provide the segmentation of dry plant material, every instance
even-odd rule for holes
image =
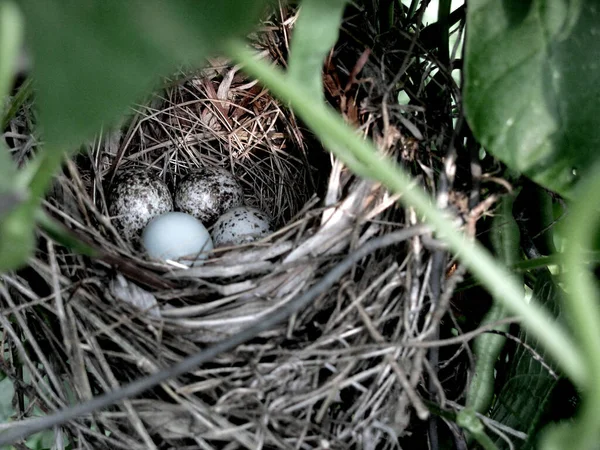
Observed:
[[[1,364],[21,393],[49,413],[66,405],[70,398],[84,400],[171,365],[213,343],[235,333],[307,290],[349,253],[372,238],[418,223],[418,218],[398,206],[394,197],[372,181],[357,179],[337,161],[323,158],[323,150],[311,144],[291,113],[283,109],[263,88],[224,61],[216,59],[202,73],[184,74],[134,111],[120,131],[106,133],[64,167],[45,203],[47,212],[100,252],[94,259],[73,253],[41,234],[38,252],[27,269],[2,276],[0,286],[7,355]],[[332,288],[288,322],[190,372],[111,409],[72,421],[62,429],[83,448],[280,448],[389,448],[411,428],[413,407],[421,419],[427,415],[420,398],[425,348],[398,343],[424,341],[434,321],[427,290],[432,257],[418,236],[407,243],[379,251],[359,263]],[[190,172],[201,167],[221,167],[236,175],[244,189],[246,204],[261,209],[274,218],[276,232],[254,244],[218,249],[204,265],[187,269],[151,262],[128,245],[111,224],[106,195],[116,175],[127,168],[140,168],[161,178],[171,189]],[[436,158],[429,149],[437,131],[416,120],[408,129],[401,111],[380,101],[391,75],[379,71],[384,66],[363,48],[353,54],[347,69],[334,52],[328,63],[326,87],[348,119],[376,141],[383,152],[405,162],[426,188],[434,187]],[[268,22],[258,39],[273,58],[279,61],[286,52],[287,32],[293,21]],[[10,128],[13,152],[19,161],[26,160],[37,144],[25,116],[19,114]],[[17,371],[22,364],[32,373],[32,383],[25,382]],[[451,201],[463,209],[463,198],[454,196]],[[284,20],[291,15],[281,8]]]

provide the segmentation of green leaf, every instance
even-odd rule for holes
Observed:
[[[201,66],[205,57],[218,50],[223,42],[232,37],[245,35],[263,10],[266,0],[229,0],[209,1],[187,0],[114,0],[92,1],[68,0],[21,0],[25,15],[29,42],[35,61],[34,72],[40,121],[46,142],[55,147],[71,149],[100,130],[102,126],[110,126],[137,100],[157,83],[161,75],[167,75],[181,65]]]
[[[34,215],[37,208],[37,203],[23,202],[0,220],[0,272],[21,267],[25,265],[29,257],[34,252],[36,241],[34,231]]]
[[[337,40],[339,33],[339,28],[347,0],[303,0],[298,18],[293,31],[289,60],[288,76],[304,86],[318,99],[324,99],[322,72],[324,61]]]
[[[41,209],[36,210],[36,219],[39,226],[54,240],[60,244],[81,254],[92,257],[97,256],[97,252],[86,243],[81,241],[78,237],[62,224],[51,217],[47,213]]]
[[[23,27],[23,21],[19,10],[13,2],[8,0],[0,0],[0,113],[4,113],[5,103],[5,98],[12,88],[18,52],[21,46]],[[13,183],[15,168],[11,156],[6,147],[3,138],[0,141],[0,220],[19,203],[20,197],[14,188]]]
[[[9,103],[6,106],[6,110],[2,118],[0,125],[2,129],[5,129],[9,124],[11,120],[15,117],[18,112],[29,99],[33,91],[32,87],[33,85],[31,78],[27,78],[22,84],[19,88],[18,92],[11,98]]]
[[[577,181],[590,167],[600,145],[600,128],[596,123],[600,112],[600,84],[598,80],[598,62],[600,58],[600,10],[596,0],[503,0],[471,0],[468,7],[464,101],[467,119],[475,135],[487,149],[511,168],[525,174],[538,183],[565,196],[570,196]]]
[[[14,209],[18,205],[20,200],[19,196],[12,192],[0,192],[0,220],[2,220],[4,216]]]
[[[579,200],[570,205],[569,214],[561,226],[568,243],[565,253],[565,264],[569,269],[561,274],[567,295],[564,305],[571,327],[586,361],[589,382],[583,386],[583,401],[569,433],[569,448],[576,450],[596,449],[600,440],[600,387],[598,380],[600,376],[600,294],[598,287],[598,278],[594,267],[587,265],[580,256],[583,250],[591,249],[600,224],[600,208],[596,199],[600,188],[600,158],[590,170],[589,175],[580,182],[576,196]]]
[[[0,142],[0,221],[2,220],[3,216],[17,206],[22,196],[15,190],[12,182],[15,171],[14,164],[11,156],[3,142]]]
[[[530,439],[525,446],[519,448],[536,449],[532,440],[542,426],[541,419],[550,401],[552,392],[558,382],[525,347],[519,345],[511,358],[511,363],[506,379],[495,401],[490,417],[509,427],[530,434]],[[560,319],[560,308],[558,300],[561,291],[554,283],[549,273],[545,270],[538,278],[533,292],[534,298],[538,299],[554,316]],[[539,342],[522,328],[518,338],[535,350],[555,372],[557,365],[547,358],[547,354]],[[495,444],[503,447],[507,445],[499,438]]]
[[[0,112],[3,112],[4,106],[4,97],[9,94],[13,82],[17,59],[17,56],[21,46],[23,30],[23,19],[19,10],[14,2],[10,0],[0,0]]]

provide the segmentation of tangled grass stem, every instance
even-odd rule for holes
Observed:
[[[293,314],[310,304],[313,300],[331,288],[346,273],[357,263],[367,256],[380,249],[394,245],[407,240],[415,236],[430,232],[430,227],[426,225],[419,225],[372,239],[351,253],[308,290],[237,334],[188,357],[177,364],[131,383],[122,388],[94,398],[88,401],[41,418],[28,421],[24,424],[15,423],[13,428],[0,435],[0,446],[7,445],[37,432],[63,424],[69,421],[107,407],[120,401],[137,395],[165,381],[178,376],[194,369],[203,363],[211,360],[222,353],[229,351],[246,342],[288,318]]]
[[[283,72],[262,61],[242,42],[233,41],[228,50],[231,57],[243,65],[244,70],[261,81],[272,93],[291,106],[294,110],[316,134],[329,149],[333,153],[357,174],[379,181],[393,192],[401,195],[401,201],[415,209],[437,232],[439,238],[447,243],[454,252],[487,289],[512,312],[522,316],[523,323],[543,344],[575,384],[585,386],[589,381],[585,363],[580,350],[566,330],[554,321],[551,315],[535,302],[527,303],[523,300],[521,288],[515,278],[506,268],[501,266],[482,245],[465,237],[456,227],[452,221],[436,208],[430,197],[421,189],[415,186],[409,175],[392,160],[379,154],[376,148],[370,141],[359,138],[337,113],[323,103],[316,100],[302,86],[285,76]]]

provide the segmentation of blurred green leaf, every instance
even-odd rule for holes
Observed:
[[[6,214],[7,214],[17,206],[20,200],[19,196],[12,192],[2,192],[0,195],[0,222]]]
[[[34,230],[35,226],[34,215],[37,208],[37,204],[33,205],[29,202],[23,202],[15,209],[3,217],[0,221],[0,272],[21,267],[26,263],[29,257],[34,251],[36,242]]]
[[[44,211],[41,209],[36,210],[36,219],[39,226],[54,240],[60,244],[80,254],[92,257],[97,256],[97,252],[87,244],[83,242],[72,232],[64,225],[51,217]]]
[[[558,382],[525,347],[519,345],[512,356],[506,379],[494,403],[490,417],[509,427],[529,434],[530,438],[537,436],[537,432],[542,426],[541,419],[550,401],[551,395]],[[559,288],[555,284],[549,272],[543,271],[539,275],[532,294],[541,303],[560,321],[560,308],[558,298],[560,294]],[[530,336],[525,330],[521,329],[519,339],[531,347],[555,372],[557,368],[554,362],[548,359],[545,352],[537,339]],[[531,438],[521,449],[532,449],[537,448]],[[506,448],[506,443],[499,438],[495,443],[502,448]]]
[[[45,189],[52,177],[54,172],[60,165],[62,158],[62,152],[43,151],[38,153],[35,158],[18,171],[13,173],[8,181],[11,190],[6,191],[4,197],[0,197],[0,201],[8,201],[9,206],[3,215],[0,215],[0,271],[15,269],[24,266],[35,249],[36,242],[35,231],[35,218],[38,213]],[[0,152],[6,150],[0,141]],[[8,160],[9,166],[13,167],[12,160]]]
[[[600,9],[596,0],[527,0],[471,0],[468,6],[464,102],[466,115],[473,132],[487,149],[511,168],[523,173],[542,185],[569,197],[577,180],[584,174],[598,154],[600,143],[600,128],[596,122],[600,112],[600,89],[598,65],[600,58]]]
[[[23,19],[19,10],[14,1],[8,0],[0,0],[0,112],[3,112],[4,106],[4,97],[9,94],[13,81],[18,53],[22,42],[23,24]]]
[[[31,78],[27,78],[20,86],[17,93],[11,98],[9,103],[6,106],[6,112],[3,114],[0,126],[4,129],[8,126],[10,122],[16,115],[18,111],[22,108],[24,104],[30,97],[33,92],[33,84]]]
[[[13,186],[13,181],[15,170],[14,164],[11,156],[3,142],[0,142],[0,221],[10,211],[17,206],[22,197]]]
[[[18,53],[22,41],[23,21],[19,10],[13,1],[7,0],[0,0],[0,113],[4,114],[5,100],[12,87]],[[11,156],[2,139],[0,143],[0,219],[17,205],[20,198],[13,185],[15,169]]]
[[[323,85],[323,66],[325,59],[338,39],[340,25],[347,0],[302,0],[300,12],[293,31],[290,50],[288,76],[304,86],[319,100],[324,98]]]
[[[180,65],[201,66],[206,56],[219,50],[222,43],[229,38],[244,35],[257,20],[267,0],[221,0],[217,1],[175,0],[166,2],[161,0],[114,0],[92,1],[68,0],[21,0],[21,4],[25,13],[27,34],[34,59],[34,73],[37,90],[36,97],[44,138],[51,146],[72,149],[105,126],[109,126],[156,83],[161,75],[167,75]]]

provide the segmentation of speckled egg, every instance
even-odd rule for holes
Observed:
[[[138,169],[133,169],[122,172],[115,178],[112,189],[109,193],[109,213],[115,227],[122,237],[136,246],[140,243],[141,232],[150,220],[166,212],[173,211],[173,202],[169,189],[163,181],[144,170]]]
[[[244,206],[231,209],[219,218],[215,224],[212,234],[215,247],[224,246],[231,246],[249,243],[257,240],[272,233],[271,220],[267,214],[260,210],[255,208]]]
[[[213,224],[218,217],[226,211],[243,203],[243,190],[240,184],[230,172],[220,168],[206,167],[191,173],[180,182],[175,193],[175,205],[177,210],[190,214],[198,219],[207,226]]]

